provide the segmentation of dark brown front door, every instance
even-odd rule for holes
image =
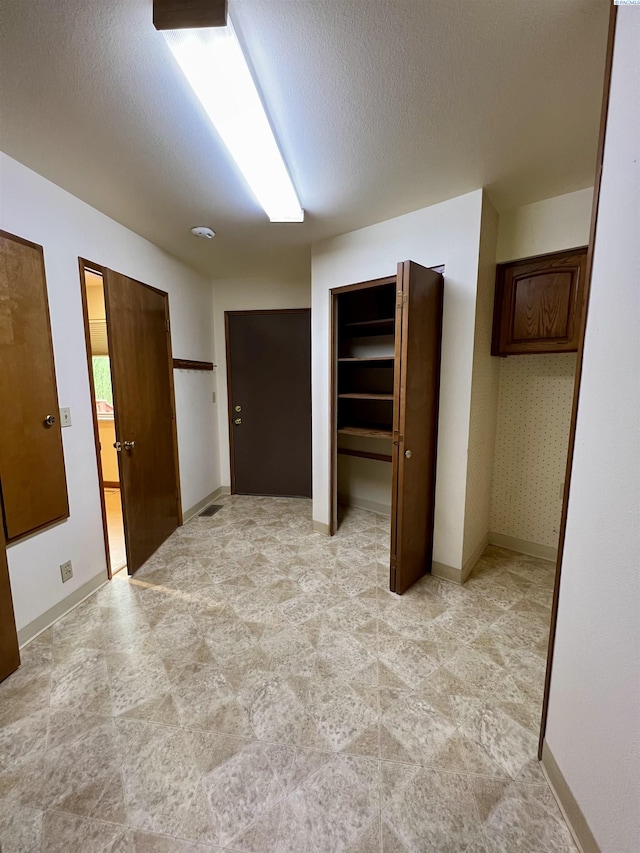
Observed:
[[[0,682],[18,668],[20,664],[20,659],[9,577],[3,526],[0,522]]]
[[[119,464],[128,570],[131,575],[148,559],[176,528],[180,522],[173,394],[173,383],[167,294],[108,269],[105,273],[104,284],[115,413],[116,438],[120,444]]]
[[[395,394],[398,406],[394,407],[393,443],[393,475],[391,561],[391,591],[403,593],[430,569],[432,560],[435,493],[435,450],[436,446],[442,325],[443,275],[412,262],[404,262],[398,267],[398,295],[396,311]]]
[[[227,357],[231,453],[232,492],[242,494],[311,497],[311,354],[310,309],[280,311],[226,312]]]

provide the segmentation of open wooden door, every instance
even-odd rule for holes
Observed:
[[[147,560],[181,523],[171,345],[167,294],[111,270],[105,270],[104,287],[115,411],[116,445],[118,450],[128,572],[132,574]]]
[[[395,398],[393,432],[393,473],[390,590],[402,594],[430,569],[432,558],[435,496],[435,475],[443,301],[443,279],[442,274],[408,261],[398,265],[397,285],[394,393]]]
[[[18,668],[20,664],[20,659],[17,634],[13,607],[6,553],[6,547],[3,526],[0,522],[0,681],[2,681]]]

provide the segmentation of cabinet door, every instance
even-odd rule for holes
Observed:
[[[18,668],[20,664],[20,659],[8,569],[5,544],[4,532],[0,524],[0,682]]]
[[[0,483],[7,539],[11,541],[40,528],[68,517],[69,512],[53,353],[42,247],[0,231],[0,408]]]
[[[436,453],[443,301],[443,276],[410,261],[398,265],[394,392],[392,522],[390,590],[401,594],[430,570],[432,560],[435,492]]]
[[[496,291],[492,355],[504,355],[577,351],[581,324],[586,263],[586,248],[558,253],[543,257],[499,265],[496,274]]]

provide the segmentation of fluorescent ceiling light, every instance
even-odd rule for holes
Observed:
[[[304,220],[304,214],[276,142],[252,77],[230,19],[226,27],[164,31],[162,32],[181,69],[206,111],[257,199],[272,222],[300,222]]]

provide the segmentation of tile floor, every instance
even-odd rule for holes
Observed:
[[[241,497],[224,499],[225,507],[211,519],[195,519],[177,532],[131,581],[121,575],[24,649],[22,668],[0,686],[0,840],[2,853],[33,851],[69,853],[203,853],[222,849],[242,853],[457,853],[544,853],[576,849],[535,760],[553,571],[548,563],[490,547],[464,588],[428,576],[400,599],[386,591],[388,520],[352,509],[334,540],[312,532],[309,501]]]

